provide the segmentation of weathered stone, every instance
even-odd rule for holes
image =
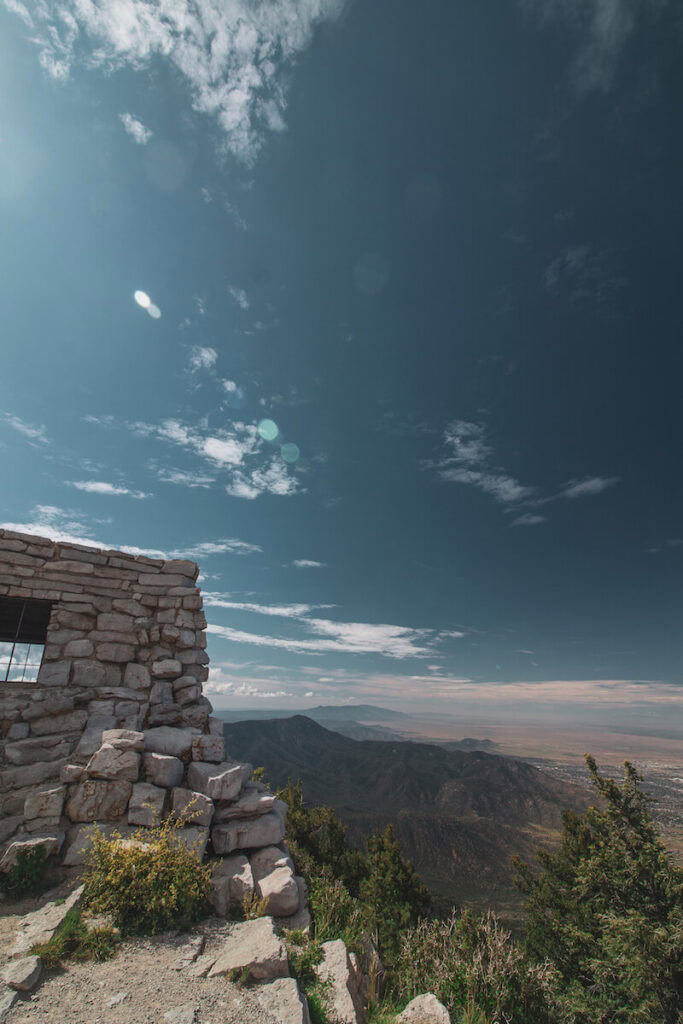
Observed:
[[[205,709],[195,704],[187,706],[182,709],[184,721],[200,732],[203,732],[206,726],[209,712]]]
[[[105,684],[106,680],[106,672],[104,666],[98,662],[94,661],[80,661],[75,663],[73,667],[73,685],[98,687]]]
[[[233,803],[220,805],[216,810],[214,823],[219,824],[237,818],[255,817],[269,812],[274,809],[275,799],[272,794],[259,791],[247,784],[237,800]]]
[[[168,680],[156,680],[152,686],[149,698],[150,704],[173,704],[173,686]]]
[[[3,814],[0,818],[0,843],[4,843],[8,839],[14,835],[24,824],[23,807],[22,813],[14,815]]]
[[[22,710],[22,718],[28,722],[45,717],[49,715],[55,715],[71,711],[74,707],[74,701],[73,697],[67,696],[61,696],[57,697],[49,697],[44,700],[38,700]]]
[[[308,903],[308,891],[305,879],[301,876],[295,876],[295,879],[299,893],[299,908],[295,913],[286,917],[277,918],[278,928],[286,930],[297,930],[309,933],[311,925],[311,915]]]
[[[134,627],[134,620],[133,616],[116,612],[98,614],[97,621],[97,630],[102,631],[131,632]]]
[[[16,722],[11,725],[8,730],[7,735],[7,740],[18,740],[26,738],[29,734],[29,725],[25,722]]]
[[[225,749],[223,737],[209,734],[206,734],[194,737],[192,744],[192,757],[194,761],[205,762],[220,763],[224,761],[225,755]]]
[[[253,994],[265,1011],[281,1024],[310,1024],[310,1018],[308,1006],[305,996],[301,992],[295,978],[279,978],[267,983],[257,986],[252,989]]]
[[[61,628],[74,629],[84,631],[90,631],[93,627],[94,621],[93,616],[76,612],[64,610],[60,608],[57,612],[55,617]]]
[[[100,820],[109,820],[117,818],[125,812],[132,790],[131,782],[122,780],[114,781],[103,781],[91,779],[76,785],[70,793],[66,806],[66,813],[72,822],[84,822]]]
[[[38,676],[38,682],[43,686],[68,686],[72,665],[71,660],[63,660],[57,662],[47,663],[43,663],[40,668]]]
[[[182,675],[182,665],[178,660],[170,658],[165,658],[154,662],[151,667],[153,676],[158,679],[170,679]]]
[[[64,649],[64,655],[68,657],[81,658],[79,657],[87,658],[94,654],[94,643],[89,639],[83,638],[81,639],[75,639],[67,643]]]
[[[31,819],[50,817],[59,818],[62,812],[66,793],[66,786],[62,785],[57,787],[33,793],[27,796],[24,805],[24,818]]]
[[[255,981],[289,976],[289,969],[286,950],[283,943],[276,932],[272,918],[264,917],[237,924],[232,928],[214,965],[209,972],[209,977],[224,976],[236,971],[247,973],[248,977]]]
[[[63,740],[57,735],[51,735],[34,738],[30,738],[6,744],[4,751],[6,760],[12,765],[23,766],[33,765],[37,762],[53,761],[67,757],[70,753],[74,744],[71,740]]]
[[[274,916],[288,916],[295,913],[299,907],[299,893],[293,871],[289,866],[283,866],[275,869],[257,883],[257,889],[262,899],[266,900],[266,908],[268,913]]]
[[[188,767],[188,784],[193,790],[201,792],[215,800],[234,800],[238,795],[242,786],[242,773],[241,766],[225,762],[216,765],[192,760]]]
[[[35,763],[17,768],[11,768],[0,771],[0,790],[6,791],[39,784],[49,781],[58,781],[63,762],[57,760],[40,763]]]
[[[76,889],[61,903],[54,902],[48,903],[38,910],[25,915],[19,919],[14,943],[7,952],[8,959],[26,955],[35,944],[47,942],[53,937],[69,912],[80,904],[84,890],[81,886]]]
[[[12,1008],[19,999],[18,993],[14,990],[8,987],[4,987],[0,992],[0,1022],[3,1022],[7,1020],[7,1016]]]
[[[102,743],[111,745],[118,750],[130,750],[141,752],[144,750],[144,735],[142,732],[125,729],[112,729],[103,731],[102,736]]]
[[[60,781],[63,783],[75,783],[83,781],[86,776],[85,769],[83,766],[72,764],[65,764],[60,770]]]
[[[424,995],[420,995],[413,999],[404,1010],[396,1018],[397,1023],[404,1024],[451,1024],[451,1019],[447,1009],[432,993]]]
[[[163,727],[144,730],[145,750],[156,753],[165,754],[181,758],[188,758],[191,752],[193,735],[190,729]],[[199,790],[199,787],[189,780],[192,788]]]
[[[121,662],[132,662],[135,656],[135,650],[133,646],[128,644],[109,642],[105,642],[97,644],[97,656],[100,661]]]
[[[38,983],[42,970],[42,962],[38,956],[28,956],[9,961],[2,970],[2,977],[5,983],[17,991],[29,991]]]
[[[238,849],[246,849],[279,844],[284,837],[284,822],[280,815],[271,812],[258,818],[246,820],[241,819],[215,826],[212,830],[212,839],[215,851],[220,854],[226,854]]]
[[[151,682],[150,673],[147,667],[141,664],[131,663],[125,666],[123,684],[130,689],[138,690],[150,688]]]
[[[165,726],[185,725],[182,710],[177,704],[158,704],[150,708],[147,724],[151,728]]]
[[[214,812],[214,805],[212,800],[201,793],[182,788],[176,788],[171,791],[172,809],[175,816],[185,824],[191,824],[199,826],[210,826]]]
[[[79,825],[70,830],[69,839],[62,862],[65,867],[79,866],[83,864],[87,854],[91,847],[93,838],[97,829],[105,836],[109,836],[115,831],[125,837],[135,834],[138,829],[124,825],[92,824],[90,825]]]
[[[86,767],[86,773],[92,778],[110,780],[125,780],[131,782],[137,781],[139,775],[140,755],[130,748],[124,749],[119,749],[108,743],[104,743],[91,758]]]
[[[134,785],[128,807],[128,821],[130,825],[139,825],[152,828],[160,824],[163,816],[167,790],[144,782]]]
[[[251,868],[247,856],[240,854],[236,854],[222,859],[218,860],[212,874],[211,889],[209,900],[217,915],[228,918],[230,907],[242,907],[245,896],[252,895],[254,888],[254,881]]]
[[[209,829],[206,827],[200,827],[188,826],[174,832],[173,836],[174,840],[179,843],[192,852],[196,852],[201,861],[204,856],[209,837]]]
[[[170,588],[187,586],[188,582],[187,577],[177,574],[162,573],[164,574],[141,574],[139,578],[139,586],[142,588]]]
[[[280,846],[270,845],[255,851],[250,857],[251,867],[255,881],[259,882],[276,869],[286,867],[293,871],[294,865],[289,853]]]
[[[222,719],[218,718],[210,717],[208,721],[209,732],[213,735],[218,735],[222,737],[224,736],[224,723]]]
[[[163,1020],[164,1024],[196,1024],[197,1020],[197,1007],[193,1004],[187,1004],[172,1009],[164,1013]]]
[[[199,574],[199,568],[196,562],[183,559],[171,559],[163,562],[161,569],[163,574],[173,573],[188,577],[192,580],[196,580]]]
[[[174,696],[175,702],[181,707],[185,707],[194,704],[199,699],[201,692],[200,688],[193,680],[193,684],[177,691]]]
[[[64,841],[64,832],[56,831],[49,835],[18,836],[9,844],[0,862],[0,871],[6,871],[15,863],[19,854],[43,847],[47,856],[58,854]]]
[[[104,731],[114,728],[118,724],[115,715],[105,715],[103,716],[94,716],[88,719],[87,725],[78,743],[74,752],[75,759],[83,759],[91,757],[102,744],[102,738]]]
[[[31,722],[31,730],[32,734],[40,736],[81,731],[86,724],[88,716],[86,710],[76,710],[66,714],[56,715],[49,715],[44,718],[39,718]]]
[[[141,603],[132,599],[114,599],[113,604],[113,609],[119,612],[122,612],[129,616],[136,617],[141,617],[146,616],[147,612]]]
[[[179,785],[183,779],[184,767],[182,761],[175,757],[154,753],[144,753],[143,768],[146,780],[156,786],[171,788]]]
[[[359,990],[358,979],[343,940],[334,940],[322,943],[323,961],[314,968],[315,974],[324,985],[322,997],[328,1008],[332,1017],[346,1024],[361,1024],[364,1019],[363,1005]]]

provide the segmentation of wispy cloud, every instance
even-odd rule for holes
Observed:
[[[540,13],[542,24],[561,18],[578,36],[578,47],[571,71],[571,76],[577,92],[582,95],[595,91],[606,92],[612,87],[622,55],[630,39],[645,16],[656,14],[667,4],[650,0],[526,0],[526,6]]]
[[[30,441],[36,445],[49,443],[45,426],[41,425],[32,424],[10,413],[3,413],[3,419],[11,428],[27,437]]]
[[[146,145],[154,133],[148,128],[138,119],[129,113],[123,113],[118,116],[127,134],[132,138],[134,142],[140,145]]]
[[[562,489],[560,493],[561,497],[572,499],[599,494],[618,483],[621,478],[616,477],[588,477],[581,480],[574,480],[567,483]]]
[[[102,481],[72,481],[68,484],[84,492],[103,495],[128,496],[137,500],[149,498],[153,495],[148,493],[130,489],[124,486],[116,485]]]
[[[615,271],[613,265],[615,255],[606,250],[596,251],[592,244],[569,246],[550,262],[544,273],[543,278],[546,289],[555,297],[565,293],[573,305],[579,306],[587,302],[603,304],[618,295],[626,286],[627,282],[626,278]]]
[[[326,568],[327,564],[323,562],[307,559],[296,559],[291,563],[293,567],[302,569],[317,568]]]
[[[281,605],[266,605],[250,602],[239,602],[233,601],[219,594],[205,592],[203,596],[205,606],[222,608],[231,610],[244,611],[269,616],[291,618],[301,618],[316,609],[331,606],[323,605],[295,604]]]
[[[510,525],[514,527],[539,525],[541,523],[546,521],[546,517],[529,513],[524,513],[513,520]]]
[[[163,482],[191,488],[199,488],[208,489],[215,481],[215,477],[209,476],[204,474],[174,469],[162,468],[157,469],[157,476]]]
[[[284,463],[274,457],[266,467],[254,469],[250,472],[237,471],[233,473],[231,482],[225,486],[227,493],[234,496],[252,500],[265,493],[281,496],[291,495],[304,491],[297,478],[289,473]]]
[[[250,308],[250,301],[247,292],[242,288],[231,285],[227,287],[229,292],[233,299],[242,309],[247,310]]]
[[[63,80],[69,76],[72,65],[79,59],[88,69],[99,68],[106,71],[124,66],[140,71],[160,59],[169,63],[188,84],[194,109],[218,120],[228,150],[248,165],[254,162],[268,132],[284,130],[288,77],[298,57],[307,48],[318,23],[335,19],[343,8],[343,0],[280,0],[276,3],[253,3],[248,0],[211,0],[197,5],[187,0],[120,0],[115,3],[96,3],[91,0],[67,0],[63,3],[49,2],[36,4],[30,38],[40,47],[40,63],[51,76]],[[17,0],[10,0],[9,7],[27,23],[27,11]]]
[[[191,350],[189,360],[189,367],[191,372],[194,373],[204,369],[209,369],[213,367],[217,361],[218,355],[217,351],[211,347],[194,346]]]
[[[448,423],[442,440],[446,451],[435,465],[442,480],[474,486],[492,496],[497,501],[504,504],[518,503],[534,494],[534,488],[522,484],[495,465],[493,461],[493,450],[487,440],[485,428],[480,424],[459,420]]]
[[[108,549],[113,548],[132,554],[165,559],[176,558],[201,559],[223,554],[246,555],[263,551],[259,546],[233,538],[226,538],[194,544],[190,546],[168,550],[141,547],[121,544],[115,541],[105,541],[93,538],[90,534],[90,526],[86,517],[78,511],[50,505],[37,505],[31,511],[30,518],[24,522],[1,522],[0,528],[17,532],[42,536],[50,540]]]

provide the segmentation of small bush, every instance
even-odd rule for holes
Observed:
[[[45,943],[35,945],[32,949],[32,953],[40,957],[44,965],[49,968],[58,966],[66,960],[84,961],[89,960],[105,960],[114,954],[116,936],[112,928],[105,927],[89,930],[82,921],[80,911],[70,910],[52,939]]]
[[[352,896],[341,881],[333,877],[329,869],[324,869],[321,873],[311,879],[309,894],[316,939],[320,942],[342,938],[350,950],[357,952],[362,951],[364,933],[373,931],[375,923],[372,909]]]
[[[47,877],[48,867],[48,856],[44,847],[40,846],[24,850],[20,850],[15,861],[8,870],[0,874],[0,890],[6,897],[16,899],[26,896],[40,893],[48,887],[49,881]]]
[[[173,927],[186,928],[200,917],[206,908],[210,887],[211,869],[201,863],[197,850],[188,850],[176,834],[181,824],[168,819],[158,827],[144,834],[144,840],[124,840],[117,831],[107,837],[95,829],[92,847],[87,857],[84,880],[86,901],[96,912],[108,914],[124,934],[155,934]]]
[[[268,912],[268,897],[260,897],[256,888],[250,893],[246,893],[243,898],[242,905],[243,916],[245,920],[251,920],[266,916]]]
[[[297,929],[284,933],[283,937],[287,951],[290,966],[294,976],[304,984],[314,984],[316,980],[315,967],[324,959],[320,941],[311,938],[304,932]]]

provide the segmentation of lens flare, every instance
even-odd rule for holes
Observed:
[[[149,309],[152,304],[149,295],[145,292],[140,290],[136,290],[134,294],[134,299],[137,304],[144,309]]]
[[[294,463],[300,458],[300,451],[298,446],[290,441],[281,446],[281,456],[286,463]]]
[[[152,303],[147,309],[148,314],[154,319],[159,319],[161,316],[161,311],[158,306]]]
[[[257,425],[258,432],[263,439],[267,441],[273,441],[278,437],[279,429],[274,421],[270,419],[264,419]]]

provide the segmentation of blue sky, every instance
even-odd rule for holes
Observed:
[[[216,705],[360,701],[508,714],[669,720],[681,705],[682,435],[680,261],[682,145],[677,128],[683,91],[683,23],[675,4],[651,0],[533,0],[496,3],[312,0],[205,2],[4,0],[0,8],[0,456],[3,466],[0,523],[17,529],[197,558],[202,568],[213,667],[209,693]]]

